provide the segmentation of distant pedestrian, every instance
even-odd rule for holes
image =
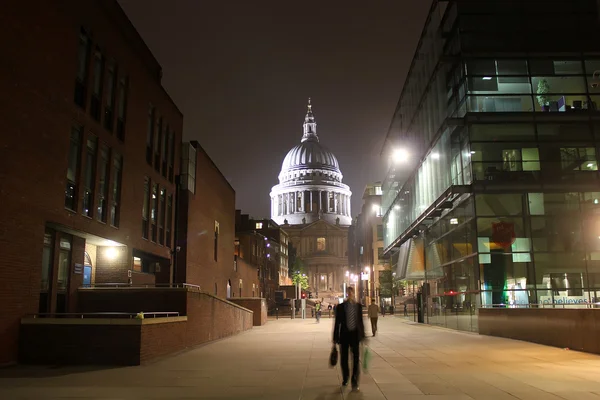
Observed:
[[[386,307],[384,304],[382,307],[382,317],[385,317],[386,311]]]
[[[408,304],[404,303],[404,316],[408,316],[407,305]]]
[[[347,288],[347,300],[336,307],[333,337],[333,341],[340,345],[341,358],[340,362],[343,376],[343,386],[348,385],[349,371],[348,358],[350,348],[353,354],[353,369],[351,381],[353,391],[359,391],[358,383],[360,372],[360,342],[365,339],[364,325],[362,315],[362,305],[355,300],[353,288]]]
[[[375,299],[373,299],[371,305],[369,305],[368,310],[368,317],[370,318],[373,336],[376,336],[377,329],[377,325],[379,310],[379,308],[376,303]]]
[[[315,306],[316,322],[318,323],[320,322],[321,312],[321,303],[319,302],[317,302]]]

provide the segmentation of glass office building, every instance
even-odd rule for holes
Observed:
[[[600,26],[597,0],[542,1],[536,0],[458,0],[434,1],[392,121],[383,150],[390,163],[383,185],[384,241],[386,255],[391,255],[398,276],[422,288],[424,322],[464,330],[477,331],[477,310],[481,307],[586,307],[600,299],[600,185],[598,166],[600,135]]]

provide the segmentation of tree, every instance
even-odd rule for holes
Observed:
[[[300,284],[301,288],[304,290],[308,289],[309,285],[308,277],[306,273],[306,269],[302,259],[298,258],[299,257],[294,257],[294,263],[288,268],[291,268],[291,273],[292,281],[294,285]]]
[[[380,272],[379,282],[380,284],[380,297],[392,297],[398,295],[399,289],[401,288],[402,284],[401,280],[396,277],[390,265],[387,265],[384,270]]]

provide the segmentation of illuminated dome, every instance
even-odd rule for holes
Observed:
[[[273,187],[271,194],[272,210],[272,219],[281,224],[298,224],[309,223],[319,219],[325,219],[332,223],[343,225],[351,225],[350,202],[351,193],[348,186],[342,183],[343,176],[337,159],[333,153],[320,144],[316,131],[316,124],[309,98],[308,108],[303,127],[303,135],[300,143],[291,149],[284,158],[279,176],[279,184]]]

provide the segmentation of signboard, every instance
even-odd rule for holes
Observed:
[[[82,274],[83,272],[83,265],[81,264],[76,263],[74,266],[73,274]]]
[[[128,270],[128,277],[131,278],[132,276],[132,271],[130,270]]]
[[[369,278],[370,274],[368,273],[362,272],[361,275],[361,280],[369,280]]]
[[[504,247],[509,247],[515,242],[516,238],[514,224],[509,222],[499,222],[492,224],[492,241],[499,246]]]

